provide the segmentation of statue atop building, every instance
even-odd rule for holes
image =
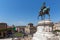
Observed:
[[[39,18],[41,15],[41,19],[42,20],[38,21],[37,29],[36,33],[33,34],[33,36],[32,40],[56,40],[60,40],[59,37],[60,39],[60,35],[58,38],[54,33],[53,35],[53,25],[54,25],[52,21],[50,19],[50,13],[49,15],[50,8],[46,7],[45,3],[46,4],[44,1],[42,8],[41,6],[41,9],[39,13]],[[49,18],[47,20],[46,18],[46,14],[47,14]]]
[[[45,18],[46,13],[49,17],[50,20],[50,13],[49,15],[50,8],[48,7],[46,7],[46,3],[44,2],[39,13],[38,17],[39,17],[41,16],[41,20],[44,20]]]

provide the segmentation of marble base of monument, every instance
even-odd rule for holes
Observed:
[[[53,24],[53,22],[49,20],[43,20],[38,22],[37,31],[33,36],[32,40],[60,40],[59,38],[60,36],[56,36],[56,35],[52,33],[53,28],[52,30]]]

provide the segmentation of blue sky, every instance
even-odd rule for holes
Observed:
[[[38,20],[37,17],[40,9],[44,1],[45,3],[46,1],[46,6],[49,6],[50,7],[50,11],[51,19],[53,22],[59,22],[60,20],[60,0],[0,0],[0,22],[5,22],[9,25],[14,25],[12,24],[19,25],[26,25],[31,22],[35,24],[33,25],[37,25]]]

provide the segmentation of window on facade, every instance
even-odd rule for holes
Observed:
[[[1,37],[1,33],[0,31],[0,35]]]

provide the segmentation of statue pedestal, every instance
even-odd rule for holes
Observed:
[[[52,30],[53,24],[54,23],[49,20],[43,20],[38,22],[37,31],[33,36],[32,40],[53,40],[53,37],[54,39],[55,40],[57,38],[54,38],[55,36],[52,32],[53,28]],[[57,39],[59,40],[58,37]]]

